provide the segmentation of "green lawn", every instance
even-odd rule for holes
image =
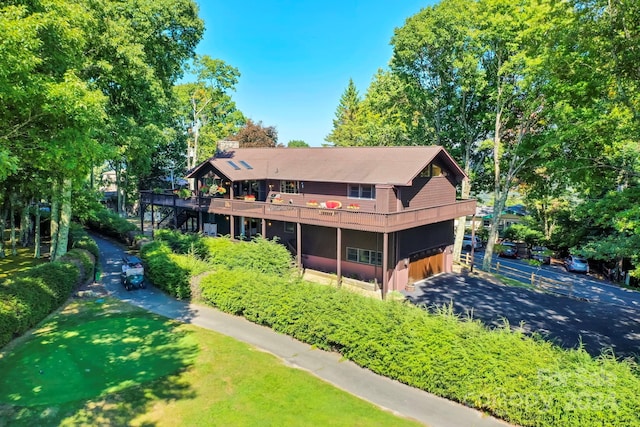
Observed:
[[[15,256],[11,254],[11,249],[9,242],[5,242],[5,257],[0,259],[0,280],[33,267],[39,264],[50,261],[48,258],[33,259],[34,250],[33,247],[24,248],[20,247],[17,248],[17,255]],[[43,246],[44,250],[48,251],[48,246]]]
[[[324,425],[341,426],[420,425],[393,415],[336,388],[303,371],[287,367],[277,358],[228,337],[190,325],[183,325],[115,300],[73,302],[60,313],[47,320],[34,334],[6,349],[0,360],[0,425],[32,426],[61,425],[207,426]]]

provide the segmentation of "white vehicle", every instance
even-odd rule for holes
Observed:
[[[478,236],[473,236],[473,240],[471,235],[465,235],[464,237],[462,246],[464,250],[471,250],[472,246],[472,241],[474,250],[481,249],[483,245],[482,246],[482,242]]]

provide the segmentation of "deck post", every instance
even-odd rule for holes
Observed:
[[[302,265],[302,253],[301,232],[301,223],[297,221],[296,226],[296,263],[298,270],[302,270],[303,266]]]
[[[177,203],[177,196],[174,195],[173,200],[173,212],[174,216],[173,220],[174,224],[174,227],[177,231],[178,227],[177,224],[178,220],[178,216]]]
[[[383,265],[382,264],[383,273],[382,294],[382,298],[385,299],[387,294],[389,285],[388,268],[389,239],[389,235],[386,231],[383,235],[383,255],[382,259]]]
[[[229,221],[230,231],[230,235],[232,240],[235,239],[235,216],[233,215],[229,215]]]
[[[336,228],[337,233],[337,237],[336,260],[336,264],[337,286],[341,288],[342,282],[341,261],[342,255],[341,257],[342,239],[342,228]]]

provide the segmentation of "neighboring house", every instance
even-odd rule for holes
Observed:
[[[381,284],[382,295],[392,290],[403,290],[407,285],[437,273],[452,271],[453,219],[475,213],[476,200],[456,200],[456,185],[467,177],[445,150],[438,146],[416,147],[272,148],[243,148],[221,152],[193,169],[187,177],[194,180],[195,195],[185,200],[169,194],[157,194],[147,191],[141,192],[141,213],[149,206],[162,206],[174,209],[173,221],[176,228],[190,227],[198,231],[212,230],[238,238],[250,238],[259,234],[269,239],[277,237],[295,256],[298,267],[336,273],[339,278],[352,277]]]

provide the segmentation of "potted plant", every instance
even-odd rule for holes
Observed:
[[[360,206],[358,204],[354,203],[347,205],[347,209],[356,210],[360,209]]]
[[[177,191],[178,198],[179,197],[185,199],[187,199],[191,197],[191,191],[187,188],[182,188]]]
[[[307,206],[316,207],[318,206],[318,202],[315,200],[310,200],[306,202]]]
[[[200,187],[200,192],[204,195],[208,193],[210,189],[210,187],[206,185],[204,185]]]
[[[245,195],[244,198],[245,201],[255,201],[256,199],[255,195],[251,194],[249,195]]]
[[[223,187],[222,186],[218,186],[216,191],[217,191],[218,194],[223,195],[228,191]]]
[[[281,204],[285,201],[283,199],[279,197],[276,197],[271,199],[272,203],[277,204]]]

